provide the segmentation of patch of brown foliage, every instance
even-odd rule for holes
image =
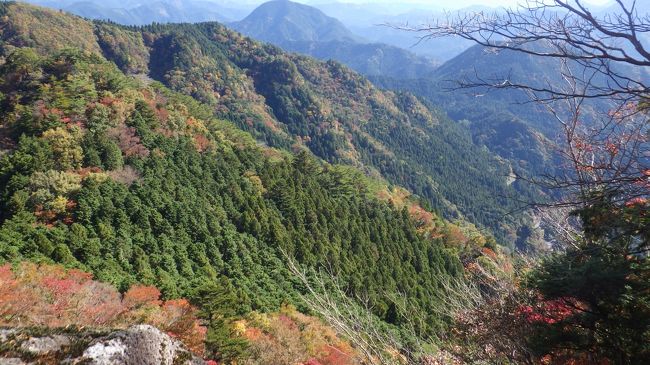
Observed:
[[[149,156],[150,152],[141,142],[140,138],[137,136],[135,128],[124,125],[119,125],[118,127],[112,128],[108,131],[108,135],[117,140],[120,149],[126,157],[136,156],[137,157],[145,157]]]

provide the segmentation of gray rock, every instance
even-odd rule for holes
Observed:
[[[39,355],[44,354],[61,351],[62,347],[69,346],[71,342],[69,337],[61,335],[52,335],[54,336],[42,337],[33,337],[24,342],[20,345],[21,349],[30,353]]]
[[[75,359],[73,363],[79,363],[97,365],[115,365],[119,364],[130,365],[177,365],[182,364],[193,365],[206,364],[203,360],[193,355],[182,347],[182,344],[154,327],[147,325],[139,325],[132,327],[125,331],[118,332],[108,337],[95,340],[90,345],[83,353],[82,357]]]
[[[6,342],[11,337],[17,332],[16,329],[0,329],[0,343]]]
[[[0,358],[0,365],[26,365],[26,364],[22,359],[18,358]]]

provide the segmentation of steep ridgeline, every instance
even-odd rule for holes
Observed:
[[[228,25],[234,29],[255,39],[271,43],[289,51],[305,54],[324,60],[336,60],[365,75],[383,76],[398,78],[430,77],[437,65],[433,60],[413,54],[405,49],[383,43],[368,42],[355,35],[336,19],[329,17],[316,8],[286,0],[274,0],[261,5],[243,20]]]
[[[455,120],[463,121],[471,131],[474,142],[479,145],[485,145],[492,151],[511,162],[514,168],[524,175],[535,176],[551,172],[556,164],[553,158],[552,148],[549,142],[555,140],[559,132],[552,117],[537,104],[531,103],[525,93],[513,90],[457,89],[459,81],[476,81],[477,75],[486,80],[502,80],[507,79],[513,82],[539,84],[551,77],[556,77],[559,65],[556,60],[538,58],[528,55],[506,51],[500,52],[491,51],[479,46],[473,46],[458,56],[446,62],[436,70],[432,77],[408,80],[401,80],[379,77],[373,78],[373,82],[381,87],[412,92],[444,110]],[[563,80],[550,80],[555,85],[561,85]]]
[[[567,82],[557,70],[568,66],[574,74],[579,75],[585,71],[577,64],[569,62],[565,67],[556,59],[532,56],[521,52],[499,51],[479,46],[474,46],[438,68],[431,79],[400,80],[376,77],[373,82],[382,87],[411,92],[440,107],[456,120],[464,120],[471,130],[475,143],[486,146],[492,151],[507,159],[524,174],[535,176],[552,173],[559,163],[555,157],[553,143],[565,139],[557,121],[546,108],[536,103],[531,103],[529,97],[525,92],[513,89],[483,88],[458,89],[458,81],[472,82],[478,81],[496,83],[509,82],[513,84],[529,85],[541,89],[551,85],[555,88],[568,88]],[[588,99],[583,102],[581,115],[585,123],[594,122],[593,116],[606,114],[612,106],[601,99]],[[613,64],[618,73],[632,79],[650,79],[649,69],[641,67],[631,67]],[[607,85],[611,80],[597,74],[590,81],[595,87]],[[544,44],[540,43],[531,46],[543,51]],[[562,112],[561,106],[555,105],[558,111]]]
[[[508,185],[509,165],[473,145],[469,134],[453,122],[433,112],[409,94],[380,91],[364,78],[336,62],[323,63],[307,57],[287,54],[275,47],[250,40],[216,23],[189,25],[157,25],[141,28],[129,28],[103,23],[91,23],[78,18],[30,6],[6,5],[3,20],[3,51],[6,55],[14,46],[30,46],[43,53],[74,46],[108,58],[126,73],[146,75],[163,83],[173,90],[189,95],[210,107],[216,117],[231,121],[268,145],[282,148],[307,147],[316,155],[330,162],[354,165],[375,176],[382,176],[392,183],[406,187],[449,218],[462,217],[492,231],[500,242],[508,245],[523,244],[530,236],[527,217],[510,213],[519,207],[510,197],[527,194],[519,184]]]
[[[284,303],[300,304],[300,286],[286,268],[285,254],[294,257],[303,267],[332,266],[348,293],[369,298],[373,310],[381,318],[398,326],[401,317],[387,294],[401,292],[409,299],[409,310],[426,312],[426,324],[420,329],[427,332],[442,325],[442,320],[431,309],[437,307],[440,282],[463,271],[457,256],[444,247],[444,236],[425,237],[407,210],[379,200],[373,183],[352,168],[322,163],[305,151],[294,154],[259,145],[253,138],[230,123],[213,118],[215,107],[224,115],[245,115],[241,108],[257,106],[246,98],[241,104],[201,103],[141,77],[128,76],[103,57],[93,34],[105,40],[106,26],[98,25],[95,33],[82,32],[95,26],[74,17],[32,7],[2,4],[4,58],[0,71],[0,261],[56,262],[90,271],[99,279],[124,290],[135,283],[158,286],[166,299],[187,296],[197,286],[224,276],[234,285],[240,301],[236,312],[276,310]],[[137,35],[115,27],[116,45],[129,46]],[[18,24],[28,24],[33,39],[23,37]],[[246,79],[231,63],[230,77]],[[161,34],[159,40],[168,44],[175,41]],[[224,30],[220,26],[210,25],[207,29]],[[43,28],[48,38],[39,38]]]

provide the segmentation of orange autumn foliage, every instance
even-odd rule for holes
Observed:
[[[145,307],[158,307],[161,303],[159,299],[161,294],[157,288],[150,286],[138,285],[134,285],[124,294],[122,302],[129,309],[135,309]]]
[[[86,327],[123,328],[134,324],[145,323],[153,325],[179,339],[192,351],[201,355],[204,350],[204,342],[207,331],[197,319],[197,309],[184,299],[160,301],[160,291],[156,287],[137,285],[133,286],[123,295],[110,285],[93,280],[92,274],[74,269],[67,269],[57,265],[39,265],[24,262],[13,268],[8,263],[0,267],[0,326]]]
[[[185,298],[165,301],[157,314],[152,320],[152,324],[167,331],[171,335],[184,343],[186,347],[195,353],[200,354],[204,353],[204,343],[207,332],[207,328],[201,325],[196,316],[196,308],[191,305]]]
[[[349,343],[339,338],[331,327],[327,326],[317,318],[305,315],[297,311],[293,307],[287,306],[282,308],[281,313],[265,314],[251,314],[250,318],[240,323],[243,334],[250,344],[250,351],[255,360],[245,364],[265,364],[288,363],[307,365],[351,365],[359,363],[355,352]]]

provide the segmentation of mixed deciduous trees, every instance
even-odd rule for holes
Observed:
[[[517,183],[506,183],[507,166],[472,143],[470,135],[442,114],[429,109],[412,96],[382,91],[376,88],[367,80],[337,62],[320,62],[302,56],[286,54],[276,47],[255,42],[216,23],[192,24],[158,24],[142,27],[126,27],[96,21],[95,31],[83,36],[70,34],[68,45],[98,43],[101,54],[118,65],[125,72],[148,72],[148,76],[172,89],[202,102],[209,115],[232,122],[269,146],[286,149],[307,147],[317,156],[331,163],[347,163],[384,177],[392,183],[406,187],[448,218],[462,217],[492,232],[503,245],[526,244],[526,230],[518,227],[532,224],[529,217],[511,213],[519,208],[515,201],[501,197],[532,194]],[[51,52],[51,48],[63,48],[61,42],[77,21],[64,14],[48,14],[46,10],[11,4],[0,8],[6,27],[17,31],[3,33],[3,41],[11,46],[21,47],[29,43],[43,53]],[[52,44],[44,48],[38,40],[30,40],[32,33],[23,31],[32,24],[35,30],[49,24]],[[125,128],[110,131],[121,135],[119,143],[138,142]],[[114,144],[98,145],[97,154],[115,155]],[[196,134],[196,145],[206,145],[205,135]],[[59,86],[60,93],[76,88],[72,84],[68,89]],[[51,23],[51,18],[60,18],[57,25]],[[108,77],[101,84],[115,82]],[[88,158],[98,161],[94,154]],[[134,153],[147,153],[136,149]]]
[[[91,271],[99,281],[110,283],[124,291],[138,283],[159,288],[165,300],[191,296],[194,290],[225,276],[236,290],[238,312],[275,310],[285,303],[297,303],[301,288],[287,271],[281,249],[298,258],[299,262],[311,268],[326,263],[336,267],[351,296],[367,296],[377,318],[390,318],[390,303],[382,293],[401,291],[420,309],[436,306],[437,281],[442,277],[458,275],[463,270],[455,254],[444,247],[443,237],[425,237],[408,212],[376,198],[362,174],[356,179],[346,178],[339,168],[327,166],[307,152],[294,155],[258,146],[254,140],[226,122],[213,120],[200,104],[170,91],[159,84],[139,84],[99,57],[69,50],[56,55],[38,58],[37,66],[26,74],[35,82],[18,90],[8,80],[9,70],[20,68],[9,59],[0,72],[0,90],[10,96],[2,100],[4,127],[12,132],[16,147],[0,157],[0,181],[1,193],[0,260],[13,262],[22,260],[53,261]],[[57,99],[59,107],[47,123],[41,123],[46,113],[32,114],[33,106],[51,111],[49,101]],[[434,331],[446,324],[433,313],[427,317],[421,331]],[[70,95],[56,91],[70,84],[95,92],[74,94],[75,102],[69,102]],[[81,146],[47,138],[49,134],[65,135],[75,133]],[[222,325],[213,325],[208,336],[217,342],[226,337]],[[197,135],[211,143],[197,145]],[[127,291],[127,302],[139,300]]]

